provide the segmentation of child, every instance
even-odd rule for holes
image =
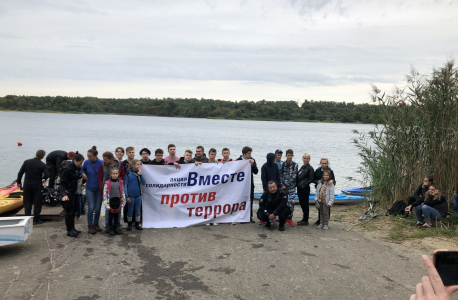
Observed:
[[[146,181],[142,175],[141,167],[141,163],[138,159],[133,159],[129,164],[129,170],[125,177],[124,186],[125,194],[127,197],[126,199],[129,204],[127,215],[128,223],[127,231],[132,231],[133,216],[135,211],[135,228],[138,230],[144,230],[140,226],[142,195],[141,185],[145,185]]]
[[[328,185],[328,181],[331,180],[331,174],[330,170],[324,170],[322,179],[318,183],[315,195],[315,203],[320,203],[319,213],[321,222],[317,229],[328,230],[329,212],[330,208],[333,204],[334,200],[334,184]]]
[[[227,148],[223,148],[222,151],[223,158],[220,161],[224,163],[224,162],[233,161],[233,159],[230,159],[230,150]]]
[[[216,156],[217,152],[215,148],[211,148],[209,151],[209,158],[207,163],[216,163],[217,165],[218,161],[216,160]]]
[[[108,218],[109,234],[112,235],[118,234],[122,234],[122,231],[118,228],[117,223],[119,219],[119,215],[121,210],[125,205],[126,201],[125,195],[123,187],[123,180],[118,180],[119,174],[119,170],[116,168],[112,168],[110,171],[110,178],[105,182],[103,192],[103,198],[105,207],[108,211]]]

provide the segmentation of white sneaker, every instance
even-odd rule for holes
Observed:
[[[323,228],[323,230],[328,230],[328,225],[324,225]]]
[[[209,226],[210,226],[210,223],[208,223],[204,225]]]
[[[232,225],[236,225],[237,223],[236,222],[232,222]]]
[[[323,227],[323,225],[321,224],[315,228],[320,229],[324,228]]]
[[[212,222],[213,226],[217,226],[219,224],[217,223],[213,223]]]

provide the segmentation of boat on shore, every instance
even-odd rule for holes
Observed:
[[[19,190],[19,188],[16,181],[12,181],[14,182],[12,184],[2,188],[0,188],[0,198],[4,197],[15,191]]]
[[[0,218],[0,246],[3,246],[16,243],[23,242],[29,237],[33,230],[33,216],[27,216],[23,217],[8,217]]]
[[[0,198],[0,214],[3,214],[23,206],[23,195],[22,191],[19,190],[9,194],[9,195]]]
[[[356,196],[340,194],[335,194],[334,197],[334,204],[359,204],[366,201],[367,197],[360,196]],[[315,204],[315,193],[311,193],[309,199],[309,204]],[[254,199],[259,200],[262,195],[262,194],[257,193],[259,194],[254,193]],[[299,202],[299,198],[298,200],[297,192],[295,198],[295,203],[298,204]]]
[[[342,193],[346,195],[361,196],[367,196],[373,193],[373,190],[369,187],[364,187],[360,188],[357,188],[341,190]]]

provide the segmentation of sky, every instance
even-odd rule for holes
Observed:
[[[408,0],[399,1],[319,0],[288,0],[238,1],[190,0],[161,1],[137,0],[123,1],[1,0],[0,5],[0,96],[9,95],[93,96],[107,98],[167,97],[208,98],[227,100],[320,100],[370,103],[371,83],[388,92],[396,85],[405,85],[405,76],[413,66],[421,73],[426,73],[443,64],[458,53],[458,1],[446,0],[442,1]]]

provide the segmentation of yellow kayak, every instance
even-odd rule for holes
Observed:
[[[7,196],[0,198],[0,214],[2,214],[21,207],[23,206],[23,196],[22,191],[17,191],[12,193]]]

